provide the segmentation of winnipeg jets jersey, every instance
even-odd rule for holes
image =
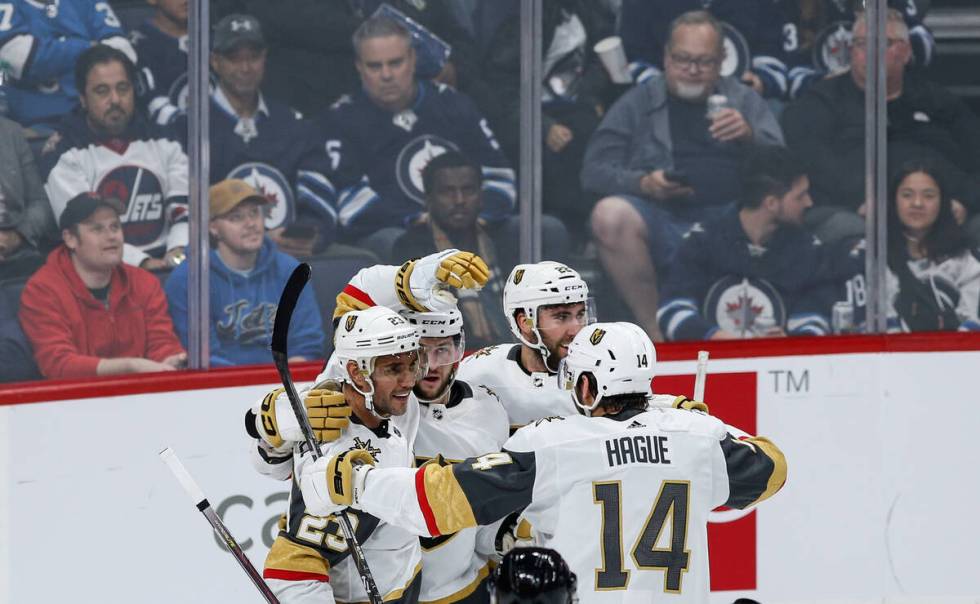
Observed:
[[[113,47],[123,52],[135,63],[138,58],[120,26],[120,22],[109,3],[90,0],[62,0],[58,1],[15,0],[0,3],[0,61],[5,67],[11,79],[4,88],[9,106],[10,117],[24,125],[46,122],[52,124],[77,106],[79,93],[74,83],[74,68],[77,58],[95,42]]]
[[[285,528],[279,533],[266,559],[264,575],[283,604],[330,602],[331,595],[338,602],[366,602],[368,598],[340,527],[334,516],[320,517],[307,514],[297,478],[306,464],[313,462],[311,454],[294,455],[295,465]],[[349,516],[381,594],[387,600],[414,601],[417,596],[421,569],[421,551],[417,535],[366,514],[349,512]],[[411,396],[408,406],[411,411],[401,418],[402,422],[388,421],[373,430],[357,422],[353,415],[351,425],[338,440],[322,447],[324,456],[328,457],[349,449],[366,449],[374,458],[378,468],[412,468],[414,464],[413,445],[418,418],[418,402]],[[305,452],[305,444],[296,449]]]
[[[499,450],[508,437],[507,416],[499,401],[489,388],[479,385],[473,385],[457,380],[452,387],[448,401],[444,404],[422,404],[420,408],[421,418],[415,449],[416,462],[419,466],[439,455],[451,460],[460,460]],[[420,602],[448,601],[455,602],[470,596],[479,589],[485,589],[483,583],[489,574],[488,556],[493,552],[493,542],[497,526],[467,528],[453,534],[431,538],[421,537],[423,572]]]
[[[123,261],[136,267],[149,256],[159,257],[167,250],[188,244],[187,202],[188,188],[188,161],[178,141],[170,137],[166,131],[135,116],[124,133],[117,138],[101,139],[88,126],[83,114],[71,114],[65,118],[42,152],[40,164],[45,175],[45,189],[57,221],[69,200],[80,193],[94,191],[120,200],[126,209],[121,218],[125,239]]]
[[[429,536],[449,533],[461,527],[491,522],[526,505],[523,515],[532,525],[536,543],[558,550],[578,578],[578,596],[583,603],[655,602],[708,603],[709,565],[707,546],[707,514],[721,504],[742,509],[767,498],[780,489],[786,478],[786,461],[779,449],[765,438],[750,437],[701,412],[657,408],[644,411],[627,411],[612,417],[548,418],[518,431],[505,445],[504,450],[443,467],[433,462],[417,470],[372,470],[359,497],[358,507],[385,520]]]
[[[545,417],[574,415],[578,413],[569,392],[559,388],[557,378],[554,374],[527,371],[520,363],[521,344],[503,344],[484,348],[463,360],[457,376],[465,382],[487,386],[497,396],[507,413],[512,430]]]
[[[140,79],[139,98],[151,120],[157,124],[166,125],[186,110],[189,92],[189,84],[187,72],[188,60],[188,35],[174,37],[162,31],[153,24],[151,20],[147,20],[130,33],[130,39],[139,57],[138,66]]]

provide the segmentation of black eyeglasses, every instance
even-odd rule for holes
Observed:
[[[713,57],[694,57],[685,54],[672,53],[668,54],[672,62],[682,69],[687,70],[696,65],[699,70],[711,70],[716,68],[720,63],[720,59]]]

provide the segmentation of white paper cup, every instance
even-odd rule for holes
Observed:
[[[621,38],[617,36],[613,36],[602,39],[594,45],[594,50],[599,57],[613,82],[619,84],[626,84],[631,83],[625,54],[623,47]]]

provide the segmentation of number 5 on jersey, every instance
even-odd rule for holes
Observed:
[[[663,481],[659,493],[631,552],[632,558],[638,570],[655,570],[660,569],[664,571],[664,591],[670,593],[681,593],[683,572],[688,570],[690,553],[686,546],[690,483],[686,481]],[[602,542],[602,566],[595,571],[595,591],[627,589],[631,571],[624,568],[622,512],[622,485],[619,481],[593,483],[594,504],[601,505],[602,525],[600,538]],[[661,539],[664,528],[668,526],[669,519],[669,534]],[[658,543],[666,543],[666,547],[658,547]]]

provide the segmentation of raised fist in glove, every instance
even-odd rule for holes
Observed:
[[[526,520],[520,517],[520,512],[513,512],[502,521],[497,533],[494,545],[497,556],[502,557],[511,550],[516,547],[531,547],[536,545],[535,540],[533,536],[531,524]]]
[[[363,449],[351,449],[328,458],[322,457],[312,463],[306,464],[301,472],[300,485],[307,511],[312,514],[322,516],[334,514],[349,506],[356,506],[357,495],[363,488],[365,474],[375,465],[374,459],[369,452]]]
[[[299,442],[305,439],[288,397],[283,388],[278,388],[265,395],[254,410],[256,429],[259,436],[274,449],[279,449],[292,442]],[[330,442],[339,438],[343,430],[349,426],[350,408],[341,392],[323,389],[313,389],[301,394],[315,438],[320,442]]]
[[[407,307],[420,312],[435,310],[447,310],[453,307],[456,301],[449,288],[480,290],[489,278],[489,269],[484,260],[474,253],[450,249],[407,262],[400,267],[396,277],[396,288],[400,301]]]

